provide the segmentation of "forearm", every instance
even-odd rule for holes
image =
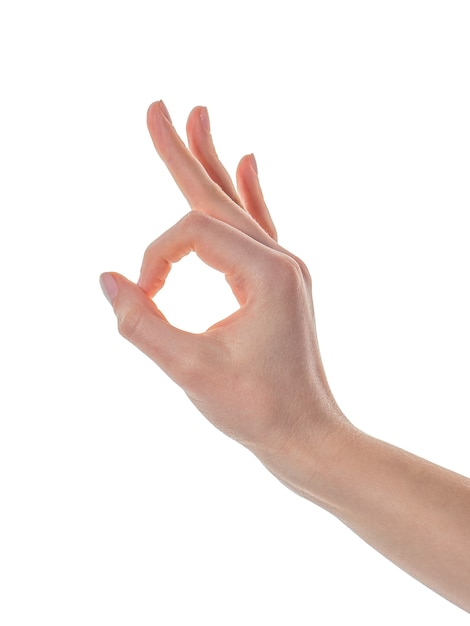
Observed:
[[[470,480],[389,444],[369,436],[346,423],[324,439],[324,445],[313,447],[309,444],[308,437],[303,437],[300,445],[291,445],[288,454],[276,468],[271,459],[271,470],[292,489],[332,513],[369,544],[414,577],[460,607],[470,612]]]

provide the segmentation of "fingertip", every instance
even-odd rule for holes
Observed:
[[[196,115],[200,114],[201,109],[205,108],[205,107],[201,105],[197,105],[190,111],[189,116],[189,118],[191,118]]]
[[[253,153],[249,155],[250,161],[251,166],[257,176],[258,174],[258,168],[256,159]]]
[[[154,101],[148,108],[147,113],[147,120],[148,124],[149,122],[155,113],[156,106],[157,108],[158,106],[158,101]]]
[[[208,112],[207,107],[200,107],[199,115],[201,124],[206,132],[211,133],[210,120]]]
[[[172,122],[171,117],[167,108],[163,101],[164,100],[160,100],[158,104],[159,106],[160,111],[165,118],[172,124]]]
[[[172,125],[171,117],[166,106],[163,101],[164,100],[160,100],[152,103],[149,107],[147,111],[147,123],[149,124],[155,117],[159,115],[163,117]]]
[[[191,132],[194,127],[201,126],[202,122],[203,110],[205,107],[198,105],[193,108],[189,114],[186,126],[187,133],[191,133]]]
[[[247,154],[241,158],[237,168],[236,175],[238,182],[242,183],[242,181],[253,179],[253,175],[258,175],[257,165],[253,154]]]
[[[116,280],[112,273],[106,272],[101,274],[100,279],[100,284],[103,292],[105,296],[110,303],[112,305],[117,296],[119,292],[119,288]]]

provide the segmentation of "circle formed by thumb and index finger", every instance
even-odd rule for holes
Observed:
[[[272,254],[276,255],[280,253],[266,246],[226,223],[199,211],[191,211],[171,228],[149,245],[144,255],[138,285],[152,298],[163,286],[173,263],[177,262],[193,250],[200,259],[213,268],[224,273],[237,298],[245,300],[249,293],[250,287],[254,288],[257,282],[257,276],[261,275]]]

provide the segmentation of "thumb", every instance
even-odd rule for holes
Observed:
[[[100,283],[106,297],[112,305],[116,315],[120,334],[143,352],[165,371],[176,382],[185,388],[186,376],[196,370],[199,359],[201,338],[197,335],[175,328],[168,322],[152,300],[140,287],[123,276],[113,272],[100,275]]]

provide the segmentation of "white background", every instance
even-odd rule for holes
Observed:
[[[393,566],[329,515],[286,490],[247,451],[215,430],[153,363],[118,335],[114,317],[97,284],[100,271],[114,270],[136,279],[145,246],[189,210],[153,148],[144,123],[148,104],[163,97],[180,132],[192,106],[207,104],[219,153],[231,173],[242,154],[255,152],[264,189],[283,245],[303,258],[312,272],[320,347],[331,386],[343,411],[361,429],[464,474],[470,474],[468,447],[470,320],[468,235],[470,143],[470,9],[467,1],[321,2],[238,0],[232,4],[210,1],[85,0],[81,2],[3,0],[0,9],[1,108],[0,123],[1,386],[0,407],[0,621],[1,625],[258,625],[468,623],[468,616]],[[187,259],[174,269],[162,301],[171,321],[198,331],[234,306],[223,278]]]

